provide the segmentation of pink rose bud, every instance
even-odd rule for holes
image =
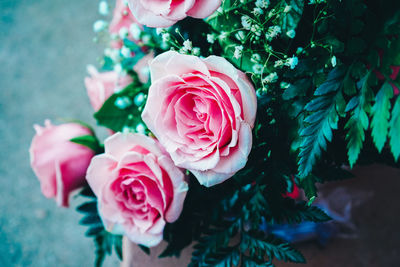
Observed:
[[[117,133],[105,140],[105,153],[94,157],[88,169],[86,180],[99,200],[99,211],[107,230],[116,234],[125,234],[132,242],[150,247],[159,244],[163,237],[163,230],[166,223],[177,220],[182,210],[184,201],[188,188],[183,172],[175,166],[169,156],[160,146],[156,140],[147,136],[133,133]]]
[[[85,184],[85,174],[91,159],[95,154],[92,150],[84,146],[71,142],[70,139],[86,135],[91,135],[92,133],[88,128],[76,123],[69,123],[56,126],[52,125],[49,120],[46,120],[44,128],[38,125],[34,126],[36,133],[32,141],[30,149],[30,155],[31,167],[41,183],[41,189],[43,194],[48,198],[54,198],[59,206],[69,207],[69,196],[73,190],[77,189]]]
[[[125,28],[128,32],[132,24],[138,23],[136,19],[130,11],[128,5],[127,5],[125,0],[117,0],[116,2],[116,6],[113,13],[113,17],[109,27],[109,32],[115,34],[119,35],[121,28]]]
[[[172,25],[188,16],[196,18],[205,18],[212,14],[221,4],[221,0],[174,0],[170,1],[150,0],[127,0],[130,9],[139,22],[149,27],[159,27],[164,28]]]
[[[91,104],[96,112],[99,110],[107,99],[117,91],[123,89],[131,83],[133,82],[132,78],[128,75],[121,76],[116,72],[112,71],[100,73],[92,66],[88,66],[88,72],[92,77],[85,77],[85,83],[87,91]]]
[[[145,84],[148,82],[150,76],[149,63],[150,62],[154,59],[154,53],[152,50],[150,53],[146,55],[137,62],[133,68],[133,69],[138,75],[139,81]]]
[[[203,59],[170,51],[159,55],[150,64],[150,68],[152,84],[149,89],[147,101],[141,118],[170,154],[172,159],[177,166],[191,171],[202,185],[211,186],[223,182],[245,166],[252,146],[252,130],[256,116],[257,102],[255,90],[245,74],[237,69],[230,63],[222,57],[213,56]]]

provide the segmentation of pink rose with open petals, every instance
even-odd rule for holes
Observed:
[[[211,186],[223,182],[245,166],[252,146],[252,129],[255,120],[257,104],[255,91],[251,83],[243,72],[238,70],[224,58],[213,56],[203,59],[170,51],[157,56],[150,64],[152,84],[150,88],[146,105],[142,114],[142,118],[148,127],[170,154],[176,165],[191,171],[202,185]]]
[[[94,66],[88,66],[88,72],[92,77],[85,77],[85,83],[87,91],[91,104],[96,112],[99,110],[107,99],[116,91],[123,89],[131,83],[133,82],[132,78],[128,75],[120,76],[117,72],[113,71],[99,73]]]
[[[212,14],[221,4],[221,0],[126,0],[129,4],[130,9],[139,22],[149,27],[168,27],[185,18],[188,16],[196,18],[204,18]]]
[[[117,133],[105,140],[105,153],[94,157],[88,169],[87,178],[88,183],[98,198],[100,214],[107,229],[115,233],[124,234],[133,242],[150,247],[156,245],[161,242],[165,223],[176,221],[182,210],[184,201],[188,188],[184,175],[173,163],[167,153],[163,150],[155,139],[143,135],[130,133]]]
[[[92,150],[84,146],[71,142],[70,139],[86,135],[91,135],[92,133],[89,129],[79,124],[73,123],[69,123],[56,126],[52,125],[49,120],[46,120],[45,127],[35,125],[36,134],[32,141],[30,149],[30,155],[31,167],[41,183],[41,189],[43,194],[48,198],[55,198],[59,206],[68,207],[69,196],[72,191],[82,186],[86,183],[85,177],[86,171],[91,159],[95,155]]]

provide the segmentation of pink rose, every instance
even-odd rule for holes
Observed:
[[[134,80],[128,75],[121,76],[116,72],[112,71],[100,73],[92,66],[88,66],[88,72],[92,77],[85,77],[85,83],[90,101],[95,111],[99,110],[107,99],[116,91],[123,89],[130,84]]]
[[[145,84],[148,82],[150,75],[149,66],[149,62],[151,62],[154,58],[154,53],[152,50],[150,53],[146,55],[137,62],[133,68],[133,69],[138,75],[139,80],[144,84]]]
[[[173,163],[169,156],[164,152],[156,140],[144,135],[129,133],[117,133],[105,140],[105,153],[94,157],[88,169],[86,180],[98,198],[100,206],[99,210],[107,229],[115,233],[125,234],[132,242],[148,246],[154,246],[161,242],[163,235],[163,230],[166,223],[175,221],[180,215],[188,188],[184,175]]]
[[[204,18],[212,14],[221,4],[221,0],[126,0],[129,4],[130,9],[139,22],[149,27],[160,27],[164,28],[172,25],[188,16],[196,18]]]
[[[245,166],[252,146],[252,129],[255,120],[257,104],[255,91],[251,83],[243,72],[238,70],[224,58],[213,56],[203,59],[170,51],[157,56],[150,64],[152,84],[150,88],[146,105],[142,114],[142,119],[170,154],[176,165],[189,170],[193,173],[202,185],[211,186],[223,182]]]
[[[45,128],[35,124],[36,134],[33,139],[30,149],[30,155],[31,167],[41,183],[41,189],[43,194],[48,198],[55,198],[59,206],[68,207],[69,196],[72,191],[80,187],[86,183],[85,178],[86,171],[91,159],[94,155],[93,151],[86,147],[69,141],[70,139],[86,135],[91,135],[92,133],[89,129],[79,124],[73,123],[69,123],[56,126],[52,125],[49,120],[45,120]]]
[[[136,19],[130,11],[128,5],[125,0],[117,0],[116,2],[116,6],[113,13],[113,17],[109,27],[109,32],[115,34],[119,34],[120,30],[124,28],[129,31],[131,24],[137,23]]]

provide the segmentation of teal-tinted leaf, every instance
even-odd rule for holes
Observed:
[[[89,236],[95,236],[102,232],[104,229],[103,225],[97,225],[97,226],[89,228],[85,233],[85,236],[91,237]]]
[[[316,184],[315,186],[316,181],[313,175],[307,175],[309,176],[300,179],[300,185],[303,189],[306,196],[308,200],[315,199],[317,196],[317,191]]]
[[[300,97],[305,95],[307,91],[311,86],[311,82],[310,79],[306,78],[307,79],[302,79],[298,80],[289,86],[284,92],[282,96],[283,99],[285,100],[289,100],[296,97]]]
[[[371,123],[372,133],[373,140],[379,152],[381,152],[385,144],[387,137],[389,126],[390,111],[391,105],[390,100],[393,96],[393,89],[391,85],[387,82],[385,82],[380,90],[377,94],[375,98],[375,102],[372,108],[372,119]]]
[[[400,98],[398,95],[392,111],[392,116],[389,125],[390,129],[389,133],[390,141],[390,147],[393,155],[396,161],[399,159],[400,153]]]
[[[86,202],[77,207],[76,210],[82,213],[97,213],[97,201],[89,201],[91,202]]]
[[[82,218],[79,223],[83,225],[101,225],[102,227],[102,223],[100,217],[96,214],[91,214]]]
[[[346,137],[347,142],[348,156],[350,167],[354,167],[353,166],[357,160],[365,139],[365,132],[369,125],[369,120],[367,114],[371,108],[371,104],[374,98],[372,90],[370,87],[370,83],[374,83],[373,79],[371,79],[371,75],[372,71],[371,70],[356,84],[360,90],[358,97],[359,98],[358,105],[354,109],[351,114],[351,116],[344,128],[348,130]]]
[[[89,148],[94,152],[97,154],[102,153],[104,150],[102,146],[100,145],[99,141],[96,136],[92,135],[84,135],[86,136],[81,136],[74,138],[70,140],[71,142],[85,146]]]
[[[122,131],[124,127],[133,127],[141,122],[141,113],[136,105],[133,104],[133,99],[143,88],[137,85],[133,84],[125,88],[125,89],[118,93],[113,94],[110,98],[106,100],[101,109],[94,114],[94,116],[99,124],[108,128],[116,132]],[[130,102],[126,101],[125,102],[130,104],[125,105],[123,108],[119,107],[115,104],[118,98],[130,99]]]
[[[142,245],[138,245],[139,247],[145,254],[150,255],[150,249],[147,247]]]
[[[345,112],[348,112],[352,110],[358,105],[360,100],[359,96],[353,96],[355,97],[351,98],[346,107]]]

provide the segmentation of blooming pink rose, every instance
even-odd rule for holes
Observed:
[[[130,84],[134,80],[128,75],[121,76],[116,72],[112,71],[100,73],[92,66],[88,66],[88,73],[92,76],[85,78],[85,83],[90,101],[95,111],[99,110],[107,99],[116,91],[124,88]]]
[[[252,146],[252,129],[255,120],[257,104],[255,91],[251,83],[243,72],[238,70],[224,58],[213,56],[203,59],[170,51],[157,56],[150,64],[152,84],[150,88],[146,105],[142,114],[142,118],[148,127],[170,154],[176,165],[189,170],[193,173],[202,185],[211,186],[222,182],[234,175],[237,171],[244,167]]]
[[[33,139],[30,149],[30,155],[31,167],[41,183],[41,189],[43,194],[48,198],[55,198],[59,206],[68,207],[69,196],[72,191],[80,187],[86,183],[85,178],[86,171],[91,159],[94,155],[93,151],[86,147],[69,141],[70,139],[86,135],[91,135],[92,133],[88,128],[76,123],[69,123],[56,126],[52,125],[49,120],[45,120],[45,128],[35,124],[36,134]]]
[[[204,18],[212,14],[221,4],[221,0],[126,0],[129,4],[130,9],[139,22],[149,27],[168,27],[183,19],[188,16],[196,18]]]
[[[155,246],[162,240],[165,223],[175,221],[180,215],[188,188],[184,175],[181,170],[176,167],[166,152],[162,150],[158,142],[154,139],[144,135],[129,133],[117,133],[105,140],[105,153],[94,157],[88,169],[86,180],[98,198],[100,206],[100,212],[107,229],[115,233],[124,234],[133,242],[147,246]]]
[[[139,80],[144,84],[145,84],[148,82],[150,75],[149,66],[149,62],[151,62],[154,58],[154,53],[152,50],[150,53],[146,55],[137,62],[133,68],[133,69],[138,75]]]

